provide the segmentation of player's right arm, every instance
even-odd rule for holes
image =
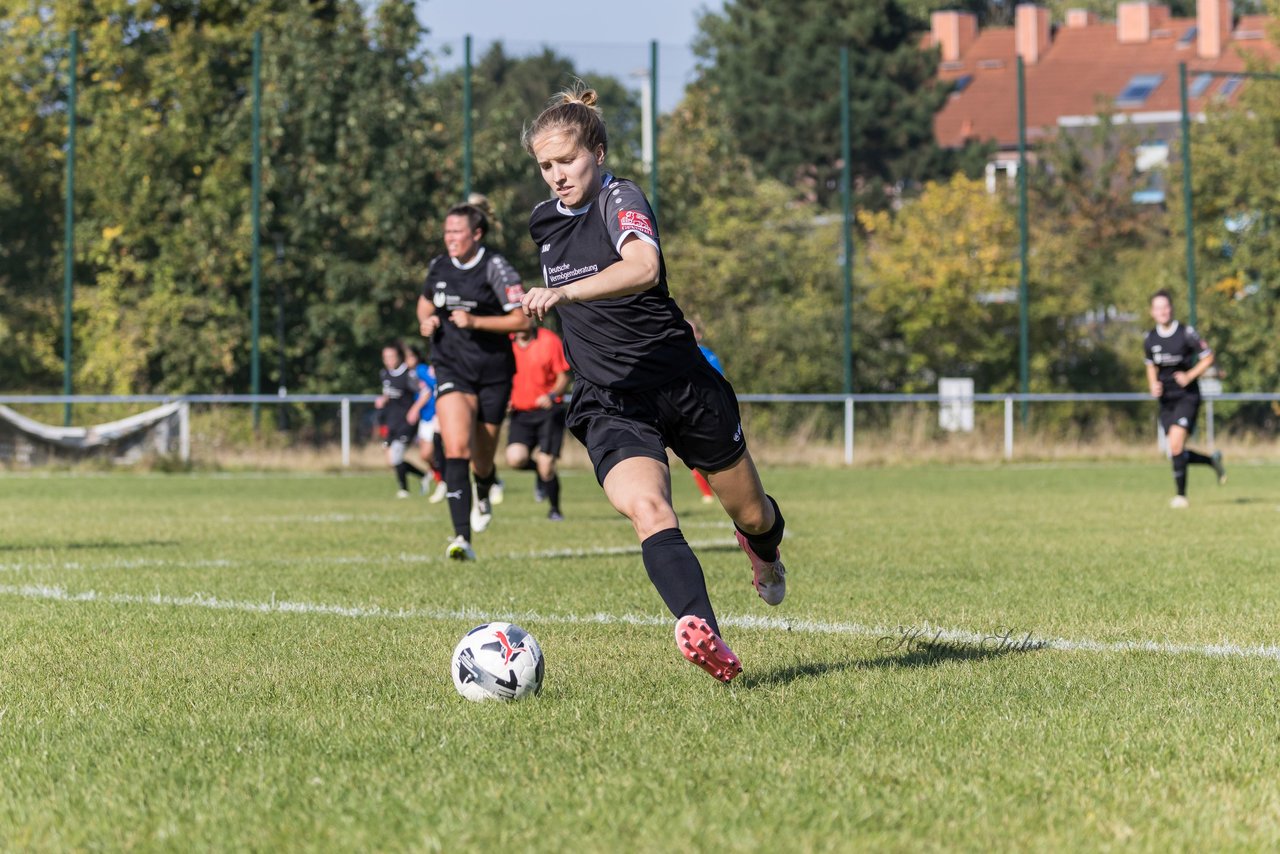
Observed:
[[[432,301],[428,299],[424,295],[420,295],[417,304],[417,312],[420,334],[426,337],[430,338],[440,326],[441,320]]]
[[[1146,368],[1149,390],[1152,397],[1157,398],[1162,396],[1163,389],[1162,384],[1158,378],[1158,369],[1152,362],[1147,362]]]

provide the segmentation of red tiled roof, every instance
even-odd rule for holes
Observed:
[[[1174,19],[1154,32],[1154,39],[1144,44],[1120,44],[1114,22],[1074,28],[1060,27],[1038,64],[1025,67],[1028,140],[1054,134],[1060,116],[1095,116],[1101,108],[1113,102],[1135,74],[1162,74],[1162,81],[1141,106],[1114,109],[1119,113],[1180,112],[1179,63],[1186,61],[1192,81],[1197,70],[1227,72],[1245,70],[1245,56],[1258,56],[1273,64],[1280,60],[1280,51],[1270,42],[1267,16],[1244,16],[1238,20],[1234,35],[1217,60],[1197,57],[1194,34],[1187,45],[1177,43],[1196,23],[1194,19]],[[1017,78],[1014,28],[993,28],[982,31],[957,62],[941,63],[938,77],[946,81],[971,75],[972,79],[962,92],[954,93],[935,118],[935,134],[941,146],[958,148],[966,139],[995,140],[1001,148],[1017,146]],[[1218,79],[1200,97],[1190,99],[1191,112],[1201,112],[1224,84]]]

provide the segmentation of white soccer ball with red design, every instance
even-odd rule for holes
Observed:
[[[539,644],[533,636],[519,626],[503,622],[492,622],[474,628],[463,637],[454,650],[451,663],[451,671],[455,687],[464,698],[474,701],[493,700],[517,700],[537,695],[541,689],[545,671],[545,663]]]

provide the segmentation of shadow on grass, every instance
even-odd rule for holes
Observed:
[[[89,550],[146,547],[167,547],[180,545],[179,541],[161,540],[114,541],[108,540],[90,540],[92,541],[54,542],[42,542],[26,544],[0,544],[0,552],[47,550]]]
[[[908,650],[875,658],[856,658],[838,662],[812,662],[789,666],[758,674],[744,673],[738,683],[746,688],[782,686],[798,681],[846,671],[931,667],[954,661],[978,662],[1036,650],[1011,647],[988,648],[948,643]]]
[[[1246,505],[1270,503],[1270,500],[1257,497],[1237,497],[1227,502],[1227,503],[1237,505]]]

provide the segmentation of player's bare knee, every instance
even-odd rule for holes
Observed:
[[[632,523],[638,535],[645,538],[655,533],[679,526],[673,507],[658,494],[634,496],[625,508],[621,508]]]
[[[508,446],[506,450],[506,459],[509,466],[513,468],[523,469],[528,463],[529,457],[528,449],[523,446]]]
[[[765,533],[771,529],[775,521],[773,509],[767,500],[760,502],[751,502],[738,509],[736,513],[732,514],[734,523],[744,531],[753,534]]]

